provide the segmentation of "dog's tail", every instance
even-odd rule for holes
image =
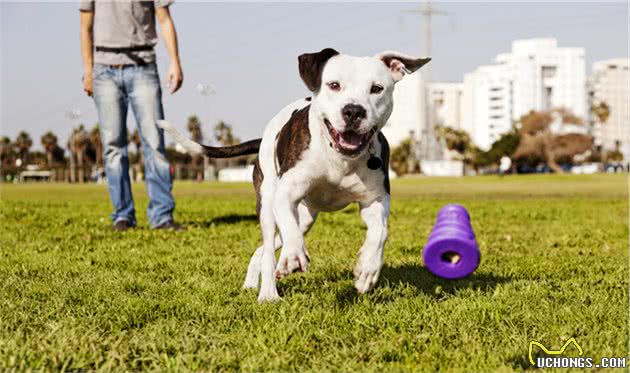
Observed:
[[[261,139],[251,140],[234,146],[218,147],[207,146],[188,139],[175,129],[169,122],[162,120],[158,120],[157,125],[171,135],[184,149],[191,154],[198,155],[202,154],[212,158],[227,158],[258,153],[260,147]]]

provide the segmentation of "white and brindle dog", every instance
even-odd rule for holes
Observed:
[[[431,58],[415,58],[394,52],[385,52],[372,57],[357,57],[341,54],[329,48],[319,52],[298,56],[300,77],[314,96],[293,103],[284,108],[268,123],[262,138],[230,147],[210,147],[188,140],[165,121],[157,123],[191,153],[220,158],[259,153],[254,169],[253,180],[257,195],[257,211],[260,221],[264,244],[256,250],[250,261],[244,288],[257,288],[260,282],[259,302],[280,300],[275,280],[293,272],[308,270],[309,260],[304,238],[320,211],[336,211],[354,202],[359,202],[361,216],[367,227],[367,236],[359,252],[355,271],[355,288],[362,294],[375,286],[382,266],[390,203],[388,171],[389,149],[387,141],[380,131],[392,113],[394,85],[406,74],[412,73],[428,62]],[[281,247],[281,253],[276,264],[275,251]],[[281,234],[276,237],[276,226]]]

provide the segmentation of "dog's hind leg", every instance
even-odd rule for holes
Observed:
[[[261,263],[264,247],[265,246],[259,246],[256,250],[252,256],[249,263],[246,278],[242,288],[246,289],[254,289],[258,288],[261,270]],[[280,236],[276,234],[274,241],[274,249],[277,250],[282,246],[282,242]]]
[[[259,279],[261,268],[261,262],[264,246],[259,246],[251,258],[243,288],[257,288],[259,283]],[[310,209],[305,204],[300,204],[298,207],[298,217],[300,229],[303,234],[305,234],[309,231],[316,219],[318,212]],[[276,235],[274,241],[274,246],[275,250],[279,249],[282,245],[282,243],[280,235]]]

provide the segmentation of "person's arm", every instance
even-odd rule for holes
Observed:
[[[93,93],[93,34],[94,12],[90,11],[80,11],[80,39],[83,68],[83,90],[91,97]]]
[[[167,85],[170,89],[171,95],[181,87],[183,80],[183,75],[179,58],[178,49],[177,36],[174,24],[170,14],[168,6],[156,7],[156,16],[161,28],[163,38],[171,60],[171,65],[169,69],[167,80]]]

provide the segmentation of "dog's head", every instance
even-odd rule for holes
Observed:
[[[340,54],[333,49],[328,48],[316,53],[303,54],[298,58],[300,75],[305,84],[313,93],[311,110],[324,129],[324,133],[337,152],[346,157],[356,158],[367,148],[372,136],[384,126],[393,109],[393,92],[395,83],[401,80],[405,74],[412,73],[431,60],[428,58],[415,58],[395,52],[384,52],[372,57],[357,57]]]

